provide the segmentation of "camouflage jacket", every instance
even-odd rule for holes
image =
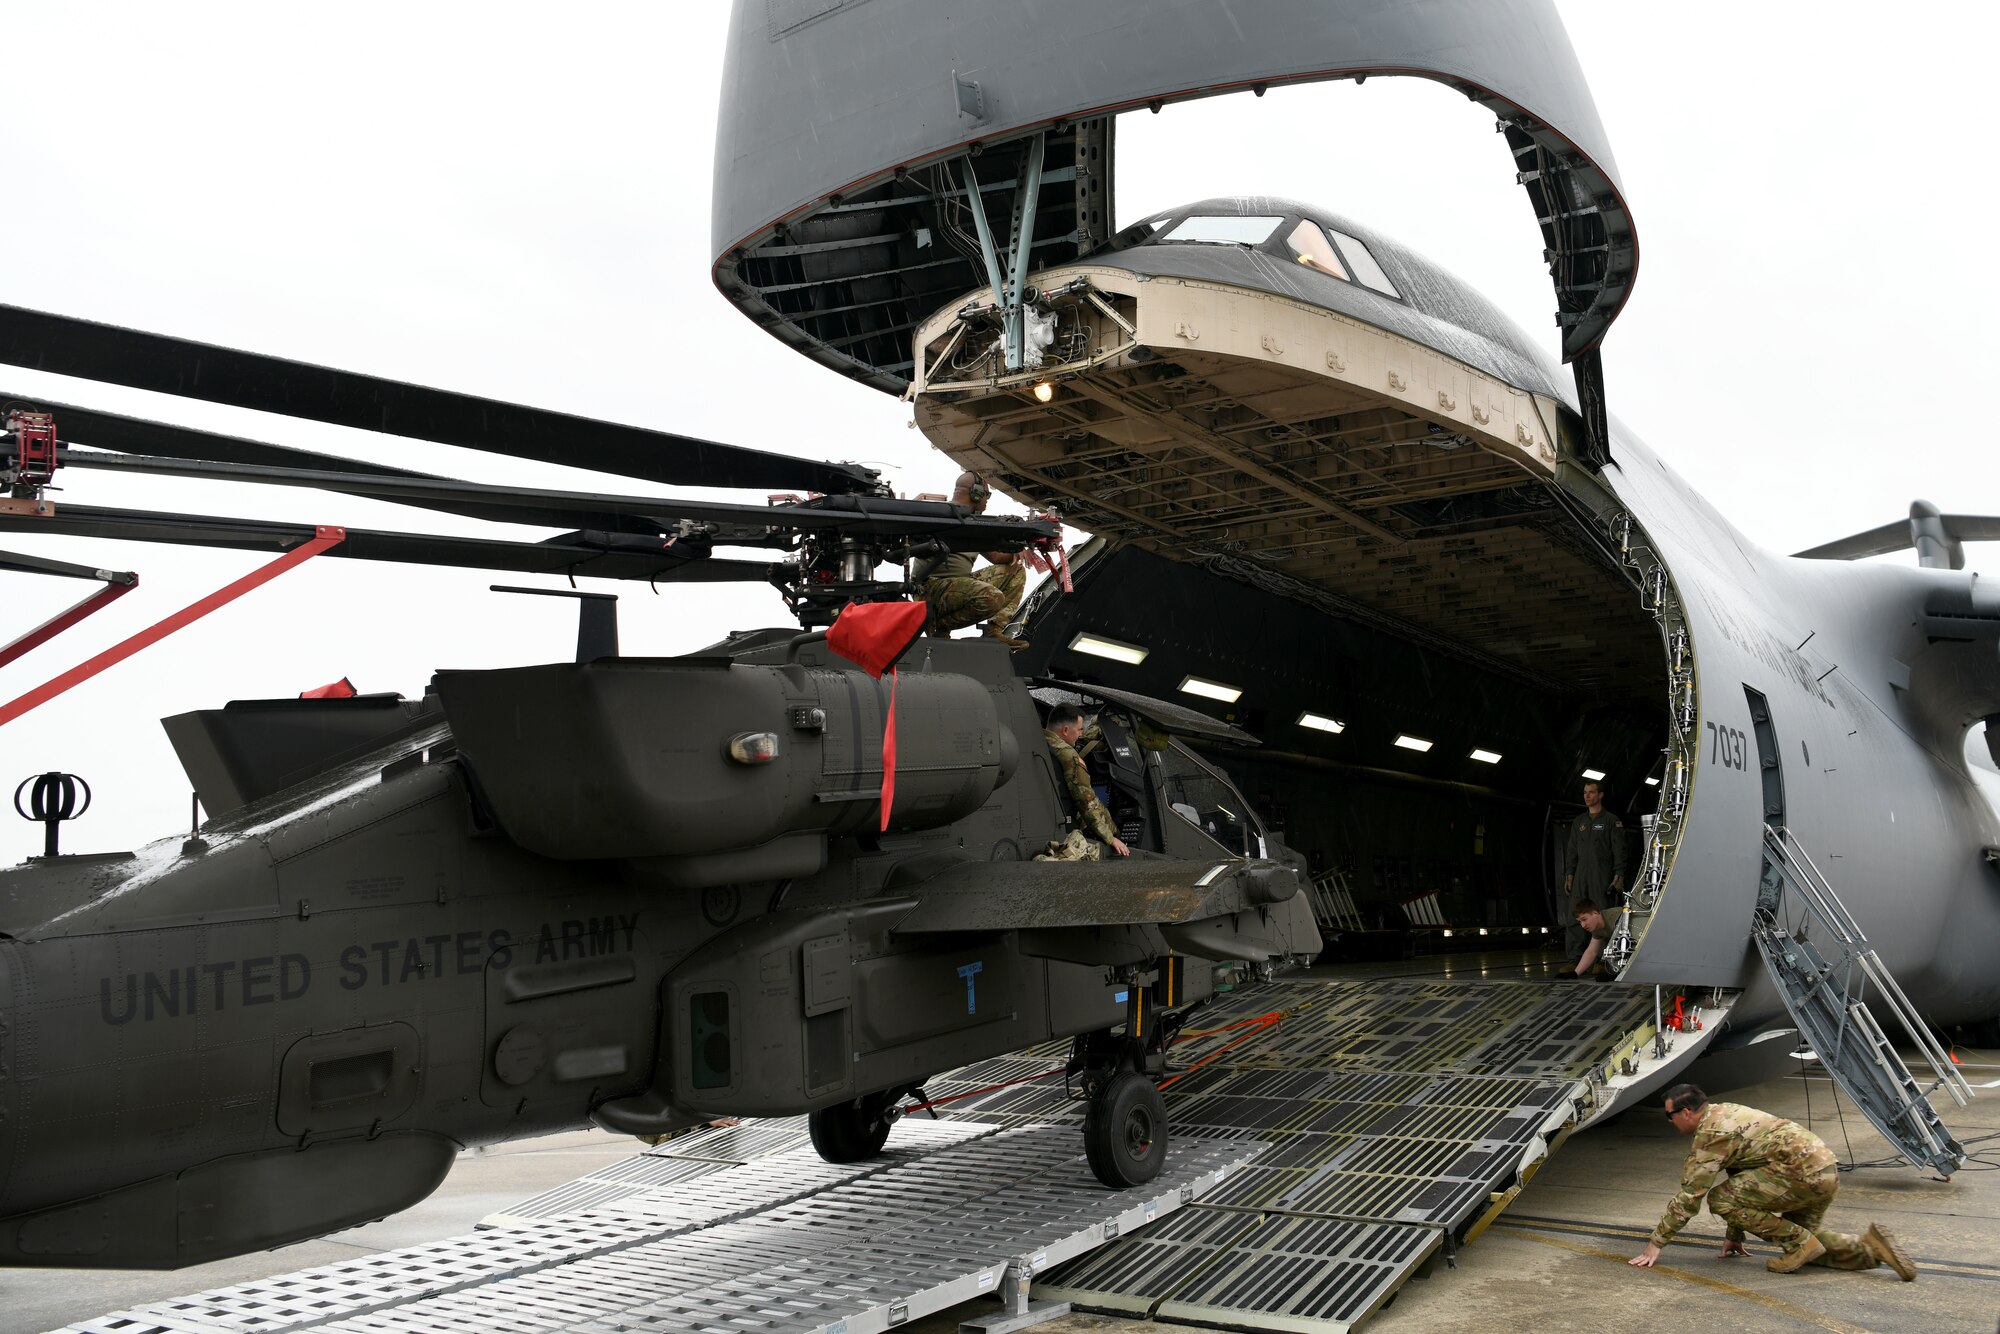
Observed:
[[[1804,1182],[1837,1165],[1837,1159],[1818,1136],[1795,1123],[1753,1108],[1729,1103],[1709,1103],[1704,1110],[1684,1167],[1680,1191],[1670,1202],[1650,1238],[1655,1245],[1664,1245],[1700,1210],[1703,1198],[1724,1174],[1762,1169],[1789,1180]]]
[[[1071,798],[1081,827],[1105,843],[1117,836],[1118,831],[1108,812],[1095,794],[1085,765],[1077,751],[1052,731],[1045,730],[1044,736]]]

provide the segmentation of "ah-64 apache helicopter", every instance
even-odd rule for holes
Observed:
[[[184,1265],[326,1232],[405,1207],[432,1191],[460,1147],[585,1124],[650,1135],[726,1114],[810,1114],[814,1143],[836,1162],[876,1153],[903,1097],[939,1071],[1054,1037],[1075,1035],[1074,1073],[1092,1108],[1085,1147],[1107,1185],[1151,1179],[1168,1150],[1156,1076],[1181,1017],[1212,985],[1187,956],[1264,966],[1320,948],[1296,865],[1227,783],[1172,735],[1249,742],[1237,729],[1171,704],[1099,687],[1100,769],[1136,855],[1105,864],[1029,860],[1065,833],[1067,795],[1041,735],[1046,708],[1080,696],[1052,681],[1031,691],[1000,644],[917,636],[889,681],[834,652],[844,608],[900,604],[922,626],[908,577],[877,579],[878,567],[930,550],[1033,551],[1060,541],[1054,520],[986,518],[967,506],[894,499],[873,472],[599,423],[7,308],[0,343],[74,375],[199,387],[200,396],[504,451],[558,446],[565,459],[674,484],[809,488],[815,496],[764,505],[487,487],[63,406],[13,414],[6,446],[8,529],[402,561],[641,580],[775,582],[803,628],[742,633],[679,659],[621,658],[607,595],[581,594],[576,662],[437,675],[428,694],[241,701],[165,722],[210,819],[191,836],[105,857],[51,855],[0,876],[0,1258],[9,1264],[137,1267]],[[54,505],[45,492],[57,468],[111,468],[319,487],[482,518],[576,525],[549,543],[485,541]],[[1236,818],[1222,843],[1181,814],[1192,776]],[[116,576],[9,556],[12,567],[114,580]],[[782,560],[728,559],[718,548],[776,549]]]
[[[717,163],[713,276],[728,297],[785,342],[867,384],[911,397],[932,440],[1024,502],[1060,499],[1070,520],[1107,538],[1078,569],[1076,594],[1031,607],[1032,662],[1111,678],[1083,687],[1163,726],[1210,727],[1141,701],[1202,660],[1228,661],[1275,744],[1228,767],[1287,797],[1308,837],[1359,844],[1384,885],[1431,840],[1447,797],[1468,882],[1539,888],[1550,793],[1596,761],[1653,816],[1612,953],[1626,982],[1714,991],[1731,1022],[1712,1047],[1742,1050],[1777,1032],[1814,977],[1795,904],[1817,891],[1802,844],[1821,849],[1919,1011],[1941,1023],[2000,1011],[1994,808],[1963,758],[1967,728],[2000,713],[1993,599],[1958,568],[1960,543],[1991,532],[1991,521],[1921,512],[1895,532],[1817,554],[1917,544],[1926,569],[1842,568],[1760,552],[1607,412],[1597,349],[1631,290],[1638,245],[1609,146],[1551,5],[1533,0],[1452,7],[1270,0],[1253,8],[1184,0],[952,12],[908,0],[736,6]],[[1365,225],[1289,199],[1210,199],[1115,228],[1110,178],[1117,113],[1221,92],[1389,73],[1433,78],[1492,112],[1542,233],[1573,389],[1509,319],[1447,272]],[[285,939],[337,904],[344,927],[478,905],[498,865],[535,865],[543,902],[701,882],[701,851],[646,852],[606,865],[517,851],[482,825],[561,852],[542,802],[599,776],[509,768],[520,788],[486,787],[490,758],[558,727],[450,674],[438,686],[452,738],[424,733],[219,822],[272,849],[244,896],[172,930],[229,933],[232,952],[195,958],[197,984],[243,987],[224,1025],[285,1009]],[[457,1064],[397,1116],[502,1127],[513,1075],[537,1089],[577,1076],[566,1104],[628,1129],[750,1105],[716,1082],[754,1065],[668,987],[660,1031],[511,1028],[505,1017],[646,992],[615,963],[623,919],[568,909],[484,928],[328,934],[315,967],[381,1022],[446,1035]],[[384,1116],[401,1051],[302,1048],[303,1074],[266,1030],[221,1028],[286,1078],[216,1093],[155,1134],[147,1115],[107,1112],[88,1070],[62,1077],[56,1115],[96,1116],[143,1147],[157,1221],[185,1189],[193,1256],[334,1223],[228,1217],[223,1172],[284,1171],[283,1151],[360,1158],[381,1140],[434,1165],[437,1149]],[[767,948],[737,998],[769,985],[794,1017],[765,1032],[809,1082],[826,1014],[867,1005],[868,968],[806,972],[877,929],[859,918],[794,941],[757,934],[815,902],[798,874],[829,819],[783,832],[749,904],[723,884],[683,891]],[[1137,912],[994,921],[1017,906],[969,891],[924,896],[906,921],[999,932],[1056,987],[1071,951],[1133,936]],[[160,933],[105,932],[111,970],[67,983],[66,1034],[113,1017],[121,1035],[176,1023]],[[659,514],[719,523],[718,512],[571,495],[571,523],[624,536],[554,543],[531,568],[664,569]],[[116,358],[28,320],[15,359],[126,383],[179,390],[197,381],[188,357]],[[828,842],[892,898],[955,846],[955,825],[870,836],[865,814]],[[788,631],[719,645],[777,708],[794,678],[846,669]],[[932,663],[989,686],[995,722],[1033,729],[1033,709],[974,646],[935,645]],[[1867,1108],[1927,1162],[1954,1164],[1957,1147],[1893,1088]],[[661,1103],[639,1091],[599,1102],[610,1066],[656,1036],[671,1076]],[[103,1207],[81,1200],[29,1231],[41,1256],[110,1235]],[[989,961],[912,944],[909,953],[954,967],[935,1004],[981,1006]],[[853,1093],[907,1087],[938,1061],[980,1050],[957,1028]],[[264,406],[342,405],[341,383],[292,370],[264,380]],[[513,678],[553,704],[567,681],[634,684],[623,665],[532,669]],[[939,515],[875,534],[854,518],[855,562],[953,527]],[[338,879],[331,851],[396,840],[393,874]],[[349,826],[346,781],[427,799]],[[376,470],[371,491],[468,504],[474,496]],[[407,402],[371,383],[338,419],[374,426]],[[329,1143],[293,1110],[317,1095],[355,1115]],[[135,891],[88,910],[120,926],[173,900]],[[561,710],[612,763],[592,698],[562,699]],[[1602,1091],[1601,1115],[1644,1096],[1664,1064]],[[788,471],[755,483],[851,494],[855,484]],[[263,1153],[226,1162],[181,1148],[262,1137]],[[1092,976],[1083,1023],[1100,1033],[1120,1019]],[[1045,873],[1117,892],[1124,865]],[[117,1055],[137,1073],[175,1057],[135,1039]],[[812,562],[843,583],[838,538],[822,528]],[[1074,665],[1085,641],[1126,653],[1119,666]],[[200,540],[306,540],[234,524]],[[255,1064],[200,1045],[192,1054],[239,1078]],[[830,1093],[857,1138],[877,1109]],[[629,474],[683,482],[644,471],[656,450],[632,439]],[[811,803],[868,786],[860,764]],[[344,467],[290,456],[228,454],[247,463]],[[963,531],[966,550],[1008,545],[1003,533]],[[1184,832],[1145,788],[1162,840]],[[1263,868],[1229,859],[1241,898]],[[676,961],[707,988],[709,955]],[[259,857],[241,841],[195,854]],[[563,433],[515,431],[516,451]],[[763,730],[796,744],[778,711]],[[281,828],[255,812],[297,809]]]

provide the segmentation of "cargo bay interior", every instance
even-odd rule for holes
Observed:
[[[1022,666],[1028,672],[1150,695],[1203,710],[1260,738],[1255,749],[1194,736],[1182,740],[1231,776],[1267,824],[1320,871],[1340,869],[1369,927],[1404,927],[1404,902],[1435,892],[1439,919],[1473,934],[1554,925],[1564,839],[1586,771],[1603,773],[1607,805],[1627,818],[1636,867],[1639,816],[1651,810],[1665,734],[1666,677],[1656,625],[1608,558],[1565,541],[1559,574],[1526,580],[1517,554],[1522,538],[1488,545],[1461,531],[1445,568],[1411,569],[1407,546],[1377,574],[1386,587],[1447,586],[1473,613],[1446,612],[1428,624],[1382,614],[1374,600],[1277,579],[1240,557],[1170,560],[1134,545],[1094,541],[1078,553],[1071,593],[1034,600]],[[1552,505],[1511,520],[1515,527],[1573,523]],[[1531,654],[1509,642],[1510,635],[1532,640]],[[1345,585],[1366,597],[1365,580]]]

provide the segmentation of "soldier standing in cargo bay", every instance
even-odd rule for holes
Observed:
[[[1887,1264],[1906,1282],[1915,1279],[1918,1268],[1893,1236],[1872,1222],[1861,1237],[1825,1230],[1820,1225],[1837,1192],[1839,1172],[1836,1157],[1816,1135],[1794,1123],[1748,1106],[1708,1102],[1705,1093],[1693,1084],[1679,1084],[1665,1094],[1665,1114],[1679,1133],[1694,1136],[1680,1186],[1642,1251],[1627,1263],[1642,1267],[1653,1267],[1663,1248],[1707,1200],[1709,1210],[1729,1226],[1721,1257],[1747,1256],[1746,1233],[1780,1245],[1784,1254],[1766,1261],[1771,1272],[1792,1273],[1810,1263],[1843,1270],[1864,1270]]]
[[[1571,823],[1565,858],[1562,919],[1565,924],[1567,956],[1579,960],[1589,944],[1589,936],[1575,919],[1575,906],[1585,899],[1599,905],[1615,905],[1620,902],[1626,883],[1628,863],[1625,828],[1620,817],[1604,808],[1602,786],[1596,781],[1587,781],[1582,789],[1586,810]]]

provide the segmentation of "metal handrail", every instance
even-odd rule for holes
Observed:
[[[1857,966],[1866,982],[1873,982],[1880,999],[1897,1020],[1937,1077],[1932,1087],[1944,1087],[1960,1107],[1966,1106],[1973,1092],[1898,983],[1881,962],[1860,927],[1811,858],[1788,830],[1765,826],[1765,844],[1776,857],[1778,868],[1786,883],[1798,891],[1809,912],[1823,921],[1845,948],[1848,977],[1843,990],[1851,986],[1852,972]],[[1878,1022],[1874,1024],[1875,1034],[1887,1042]]]

